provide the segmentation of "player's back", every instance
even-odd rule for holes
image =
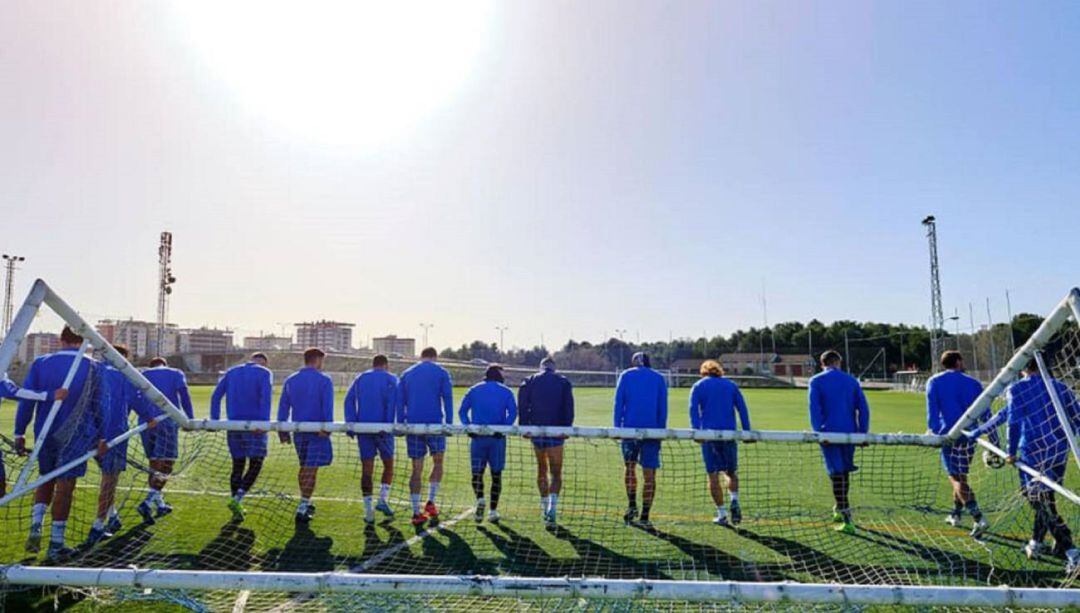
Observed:
[[[815,431],[836,432],[864,432],[868,430],[868,424],[861,423],[859,418],[860,402],[863,398],[861,388],[857,379],[849,374],[836,368],[829,368],[813,377],[809,383],[809,393],[811,409],[811,426]]]
[[[272,373],[268,368],[252,362],[231,367],[225,374],[225,395],[227,415],[229,419],[243,420],[247,419],[258,420],[268,420],[270,416],[270,390],[272,386]]]
[[[191,401],[187,400],[187,389],[186,378],[183,372],[177,369],[166,366],[154,366],[141,371],[145,378],[163,395],[177,407],[186,410]],[[143,395],[142,400],[146,414],[155,417],[164,412]]]
[[[1034,464],[1053,463],[1065,460],[1069,450],[1067,437],[1042,377],[1037,375],[1027,377],[1011,385],[1008,391],[1009,428],[1020,427],[1019,454],[1021,459]],[[1052,378],[1051,382],[1075,429],[1078,425],[1077,403],[1073,394],[1066,385]]]
[[[512,425],[511,412],[515,402],[513,393],[507,386],[495,381],[485,381],[475,385],[469,389],[463,402],[462,417],[468,419],[468,423],[480,425]],[[466,416],[466,406],[469,410]]]
[[[564,376],[548,369],[530,376],[523,382],[519,394],[520,425],[555,426],[571,426],[573,421],[574,407],[571,382]]]
[[[982,386],[978,380],[960,371],[947,370],[932,377],[927,384],[927,394],[928,402],[932,402],[936,410],[937,423],[930,425],[935,434],[943,434],[949,431],[952,427],[981,394]]]
[[[626,370],[620,376],[616,391],[615,426],[633,428],[666,428],[666,383],[662,375],[648,367],[641,366]]]
[[[38,357],[32,364],[23,386],[30,389],[52,390],[64,387],[64,382],[73,362],[78,356],[78,350],[68,349]],[[67,398],[62,401],[54,419],[54,427],[64,423],[78,406],[93,366],[91,357],[83,356],[72,380]],[[51,403],[22,400],[19,405],[17,420],[24,428],[30,417],[33,411],[34,431],[35,435],[39,432],[51,408]]]
[[[398,400],[405,406],[404,416],[407,423],[441,423],[443,419],[443,400],[450,392],[451,380],[448,372],[433,361],[424,361],[414,364],[401,374],[402,397]],[[452,414],[453,406],[445,407],[448,414]]]
[[[283,383],[281,392],[291,409],[291,414],[287,419],[283,417],[279,406],[279,421],[333,421],[333,402],[332,379],[324,373],[313,367],[305,367],[288,376]]]
[[[394,423],[394,402],[398,380],[396,376],[386,370],[378,369],[369,369],[358,376],[355,382],[357,398],[359,406],[357,421],[365,423]]]
[[[737,399],[741,398],[741,393],[737,385],[732,381],[723,377],[705,377],[695,383],[691,390],[691,422],[693,427],[704,429],[727,430],[733,430],[736,426]],[[748,428],[748,424],[743,424],[744,429]]]
[[[127,430],[129,413],[139,401],[138,391],[122,372],[109,364],[104,364],[99,368],[102,368],[102,378],[108,389],[108,409],[104,425],[104,435],[110,439],[123,433]]]

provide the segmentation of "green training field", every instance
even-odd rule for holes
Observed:
[[[130,468],[122,479],[124,531],[74,560],[74,565],[230,570],[253,569],[301,571],[348,570],[377,573],[488,574],[638,578],[829,581],[862,583],[1059,585],[1060,565],[1052,560],[1028,562],[1018,554],[1031,519],[1016,493],[1016,471],[973,467],[972,480],[992,523],[992,535],[984,542],[973,541],[963,529],[947,527],[942,519],[951,506],[948,486],[940,469],[937,449],[885,446],[858,449],[852,492],[858,534],[841,536],[830,529],[831,496],[816,444],[748,443],[740,446],[741,499],[746,518],[739,530],[716,528],[697,444],[688,442],[665,442],[652,529],[628,527],[620,519],[626,504],[618,446],[611,440],[571,440],[566,446],[566,468],[557,529],[546,530],[540,518],[531,445],[520,439],[509,440],[500,525],[473,522],[467,438],[450,438],[440,499],[441,529],[423,532],[410,526],[404,444],[399,439],[392,500],[398,515],[371,528],[363,525],[356,443],[334,435],[335,464],[321,471],[316,495],[317,515],[310,525],[294,525],[296,459],[292,450],[271,438],[271,454],[255,491],[246,500],[249,516],[242,524],[232,523],[227,509],[229,458],[222,433],[181,433],[182,459],[165,493],[176,512],[153,526],[139,526],[134,508],[143,495],[145,475]],[[755,429],[806,430],[805,390],[751,389],[745,391]],[[868,392],[873,432],[924,432],[923,396],[896,392]],[[23,499],[0,511],[5,534],[0,551],[3,562],[39,563],[21,550],[28,523],[29,499]],[[610,426],[612,389],[576,389],[578,425]],[[98,469],[93,465],[79,487],[68,540],[81,541],[92,519]],[[687,389],[673,389],[670,400],[670,427],[687,427]],[[193,388],[197,416],[207,416],[210,387]],[[0,431],[11,432],[12,410],[0,411]],[[140,461],[143,455],[136,441],[129,456]]]

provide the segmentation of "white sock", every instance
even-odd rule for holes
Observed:
[[[237,502],[241,502],[246,492],[242,489],[238,489],[234,497],[234,498]]]
[[[298,506],[297,513],[305,513],[310,505],[310,498],[301,498]]]
[[[477,498],[476,503],[477,507],[482,507],[486,506],[486,502],[484,498],[482,496],[481,498]]]
[[[391,485],[385,483],[380,485],[380,495],[379,497],[380,501],[385,503],[388,502],[389,492],[390,494]]]
[[[715,508],[717,508],[717,517],[726,517],[727,514],[726,509],[724,505],[719,505]]]
[[[558,498],[558,494],[552,493],[549,497],[550,502],[549,503],[549,508],[551,511],[555,511],[557,506]]]
[[[435,502],[437,494],[439,489],[440,483],[432,480],[429,484],[429,492],[428,501]]]
[[[43,503],[35,503],[32,507],[32,511],[31,524],[40,527],[43,523],[44,517],[46,513],[47,505]]]
[[[549,505],[549,496],[540,496],[540,506],[542,512],[547,512]]]
[[[158,504],[158,499],[161,494],[160,490],[150,488],[147,493],[145,500],[147,504],[152,506]]]
[[[115,506],[111,506],[109,510],[108,515],[109,519],[118,518],[119,516],[118,510],[117,510]]]
[[[99,517],[93,522],[92,529],[97,530],[103,530],[105,523],[105,519]]]
[[[730,498],[732,503],[737,503],[739,499],[739,495],[738,492],[730,492]]]
[[[373,514],[373,502],[371,496],[363,496],[363,502],[366,514],[369,515]]]
[[[50,543],[55,544],[63,545],[65,540],[66,521],[53,521],[52,523],[50,539]]]
[[[410,495],[412,507],[414,515],[416,515],[420,513],[421,500],[419,499],[421,498],[420,494],[412,494]]]

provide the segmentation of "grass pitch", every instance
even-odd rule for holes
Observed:
[[[569,441],[557,529],[546,529],[540,519],[532,445],[521,439],[509,440],[500,525],[473,521],[468,462],[468,438],[450,438],[439,503],[443,513],[438,526],[411,527],[407,487],[409,466],[399,439],[392,497],[396,517],[365,527],[359,488],[359,462],[354,441],[334,435],[335,464],[320,471],[316,496],[317,514],[311,525],[294,525],[297,462],[293,450],[270,437],[270,455],[255,491],[247,498],[248,519],[236,525],[227,510],[229,458],[222,433],[181,433],[182,459],[164,494],[177,511],[153,526],[141,526],[133,509],[144,493],[145,474],[131,469],[122,477],[120,499],[125,530],[84,554],[73,565],[223,570],[350,571],[380,573],[464,574],[769,581],[782,580],[872,583],[1060,585],[1060,564],[1052,560],[1029,562],[1018,554],[1031,518],[1016,495],[1016,471],[973,466],[972,481],[993,524],[992,536],[980,543],[942,521],[951,504],[937,449],[876,446],[858,450],[852,497],[859,533],[850,537],[830,530],[831,495],[817,445],[761,443],[740,446],[741,501],[746,519],[738,531],[711,525],[713,511],[697,443],[665,442],[652,528],[627,527],[620,519],[626,504],[621,457],[616,441]],[[745,393],[755,429],[807,430],[806,390],[749,389]],[[892,392],[868,392],[872,432],[922,432],[926,429],[922,395]],[[0,509],[4,532],[0,553],[4,562],[40,563],[21,550],[29,516],[29,498]],[[610,426],[612,389],[576,389],[577,424]],[[80,542],[92,521],[98,469],[92,465],[80,486],[68,532],[69,541]],[[669,427],[688,427],[687,388],[671,390]],[[192,388],[197,417],[208,415],[210,387]],[[0,413],[0,429],[10,433],[14,408],[8,403]],[[134,442],[129,457],[142,461],[140,445]],[[212,607],[230,608],[229,602],[214,600]]]

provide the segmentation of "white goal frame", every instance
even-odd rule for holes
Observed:
[[[1047,607],[1064,607],[1080,601],[1080,589],[835,584],[710,581],[585,579],[558,577],[449,576],[237,571],[206,571],[49,567],[0,564],[0,584],[118,589],[242,590],[283,592],[436,594],[538,598],[577,597],[685,601],[796,602],[828,604]],[[610,439],[742,440],[787,443],[831,443],[940,447],[957,438],[1005,390],[1032,356],[1042,349],[1070,318],[1080,324],[1080,289],[1073,289],[1008,363],[947,435],[826,433],[789,431],[708,431],[685,429],[652,429],[573,427],[369,424],[337,422],[280,422],[189,419],[40,278],[35,282],[0,347],[0,372],[6,372],[41,305],[49,306],[70,327],[117,369],[170,418],[186,430],[273,430],[291,432],[378,432],[462,435],[472,433]],[[32,492],[39,485],[94,456],[96,449],[29,483],[21,482],[0,500],[0,507]],[[1019,462],[1015,465],[1080,506],[1080,496],[1060,486],[1035,469]],[[134,427],[107,442],[112,448],[146,429],[145,424]],[[991,452],[1004,457],[1004,451],[981,438],[978,443]]]

